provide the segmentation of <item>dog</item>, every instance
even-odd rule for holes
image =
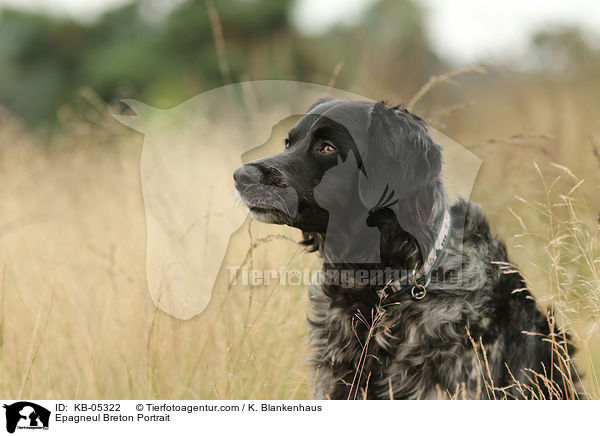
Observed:
[[[401,107],[378,102],[325,99],[317,101],[288,133],[282,153],[248,163],[234,172],[235,189],[252,217],[263,222],[292,226],[302,231],[302,244],[323,256],[322,279],[309,287],[312,358],[316,399],[344,399],[531,398],[538,399],[579,398],[576,370],[570,358],[575,351],[566,333],[558,329],[551,312],[540,312],[519,271],[509,262],[505,245],[492,236],[489,225],[479,206],[463,198],[450,206],[442,178],[442,148],[431,139],[425,121]]]

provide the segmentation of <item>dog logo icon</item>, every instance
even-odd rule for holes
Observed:
[[[45,408],[34,403],[25,401],[21,401],[8,405],[2,405],[6,410],[6,428],[9,433],[14,433],[16,429],[48,429],[50,416],[51,412]]]
[[[159,109],[129,98],[121,102],[130,109],[131,114],[113,115],[116,120],[144,135],[139,168],[146,223],[146,282],[151,299],[158,308],[176,318],[189,319],[203,312],[210,302],[213,291],[226,265],[236,264],[234,247],[241,228],[248,216],[256,220],[286,224],[297,217],[301,204],[297,190],[263,164],[267,173],[259,172],[256,165],[240,165],[264,156],[272,156],[282,150],[284,136],[275,127],[287,120],[300,119],[315,102],[326,98],[356,101],[370,100],[362,96],[330,87],[294,81],[265,80],[232,84],[202,93],[170,109]],[[319,206],[329,214],[330,225],[324,247],[334,263],[380,263],[380,230],[366,222],[371,210],[393,206],[396,212],[405,210],[397,200],[403,193],[403,179],[396,177],[394,163],[405,158],[392,155],[385,149],[369,155],[362,145],[366,143],[365,133],[374,135],[369,143],[390,144],[390,137],[379,138],[375,133],[388,131],[382,128],[364,132],[340,113],[319,114],[317,108],[316,118],[330,118],[332,124],[348,133],[357,146],[354,154],[333,168],[325,180],[335,183],[345,179],[349,187],[358,185],[359,198],[351,202],[326,183],[322,183],[315,192]],[[430,128],[433,140],[444,147],[444,166],[450,170],[446,175],[450,194],[469,198],[482,159]],[[244,193],[259,192],[259,202],[246,209],[240,203]],[[417,234],[406,214],[398,212],[396,216],[410,234]],[[356,242],[347,252],[339,253],[338,246],[346,244],[349,232]],[[250,187],[248,192],[233,189],[231,178],[235,170],[239,185]],[[335,227],[347,223],[350,215],[356,228]],[[418,140],[429,137],[422,126]],[[392,137],[398,142],[405,129]],[[376,107],[387,115],[382,104]],[[425,238],[423,246],[433,243]]]

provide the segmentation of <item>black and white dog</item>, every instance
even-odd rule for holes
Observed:
[[[558,331],[552,317],[539,311],[520,274],[509,263],[504,245],[492,236],[487,222],[479,207],[465,200],[449,206],[441,176],[442,160],[441,147],[432,141],[423,120],[403,109],[380,103],[323,99],[315,104],[290,131],[282,153],[249,163],[234,172],[235,188],[255,219],[269,223],[286,224],[302,230],[305,244],[323,256],[323,281],[310,287],[312,342],[314,349],[315,390],[317,398],[429,399],[447,396],[458,398],[578,398],[575,368],[568,357],[573,351],[566,334]]]

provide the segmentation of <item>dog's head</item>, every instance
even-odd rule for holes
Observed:
[[[347,222],[354,219],[369,220],[369,226],[378,226],[376,216],[395,216],[401,228],[417,237],[418,230],[412,221],[427,220],[421,209],[429,207],[419,193],[439,180],[442,162],[440,147],[429,136],[425,123],[421,119],[405,110],[389,106],[382,102],[376,103],[361,101],[321,100],[312,107],[289,132],[282,153],[248,163],[234,172],[235,188],[255,219],[267,222],[290,225],[306,232],[329,234],[328,224],[332,215],[345,215]]]

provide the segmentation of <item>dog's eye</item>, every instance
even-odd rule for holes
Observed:
[[[334,146],[330,143],[323,143],[320,150],[323,153],[331,153],[336,151],[337,150],[335,146]]]
[[[289,148],[290,144],[290,142],[288,138],[287,137],[284,141],[284,150],[287,150]]]

